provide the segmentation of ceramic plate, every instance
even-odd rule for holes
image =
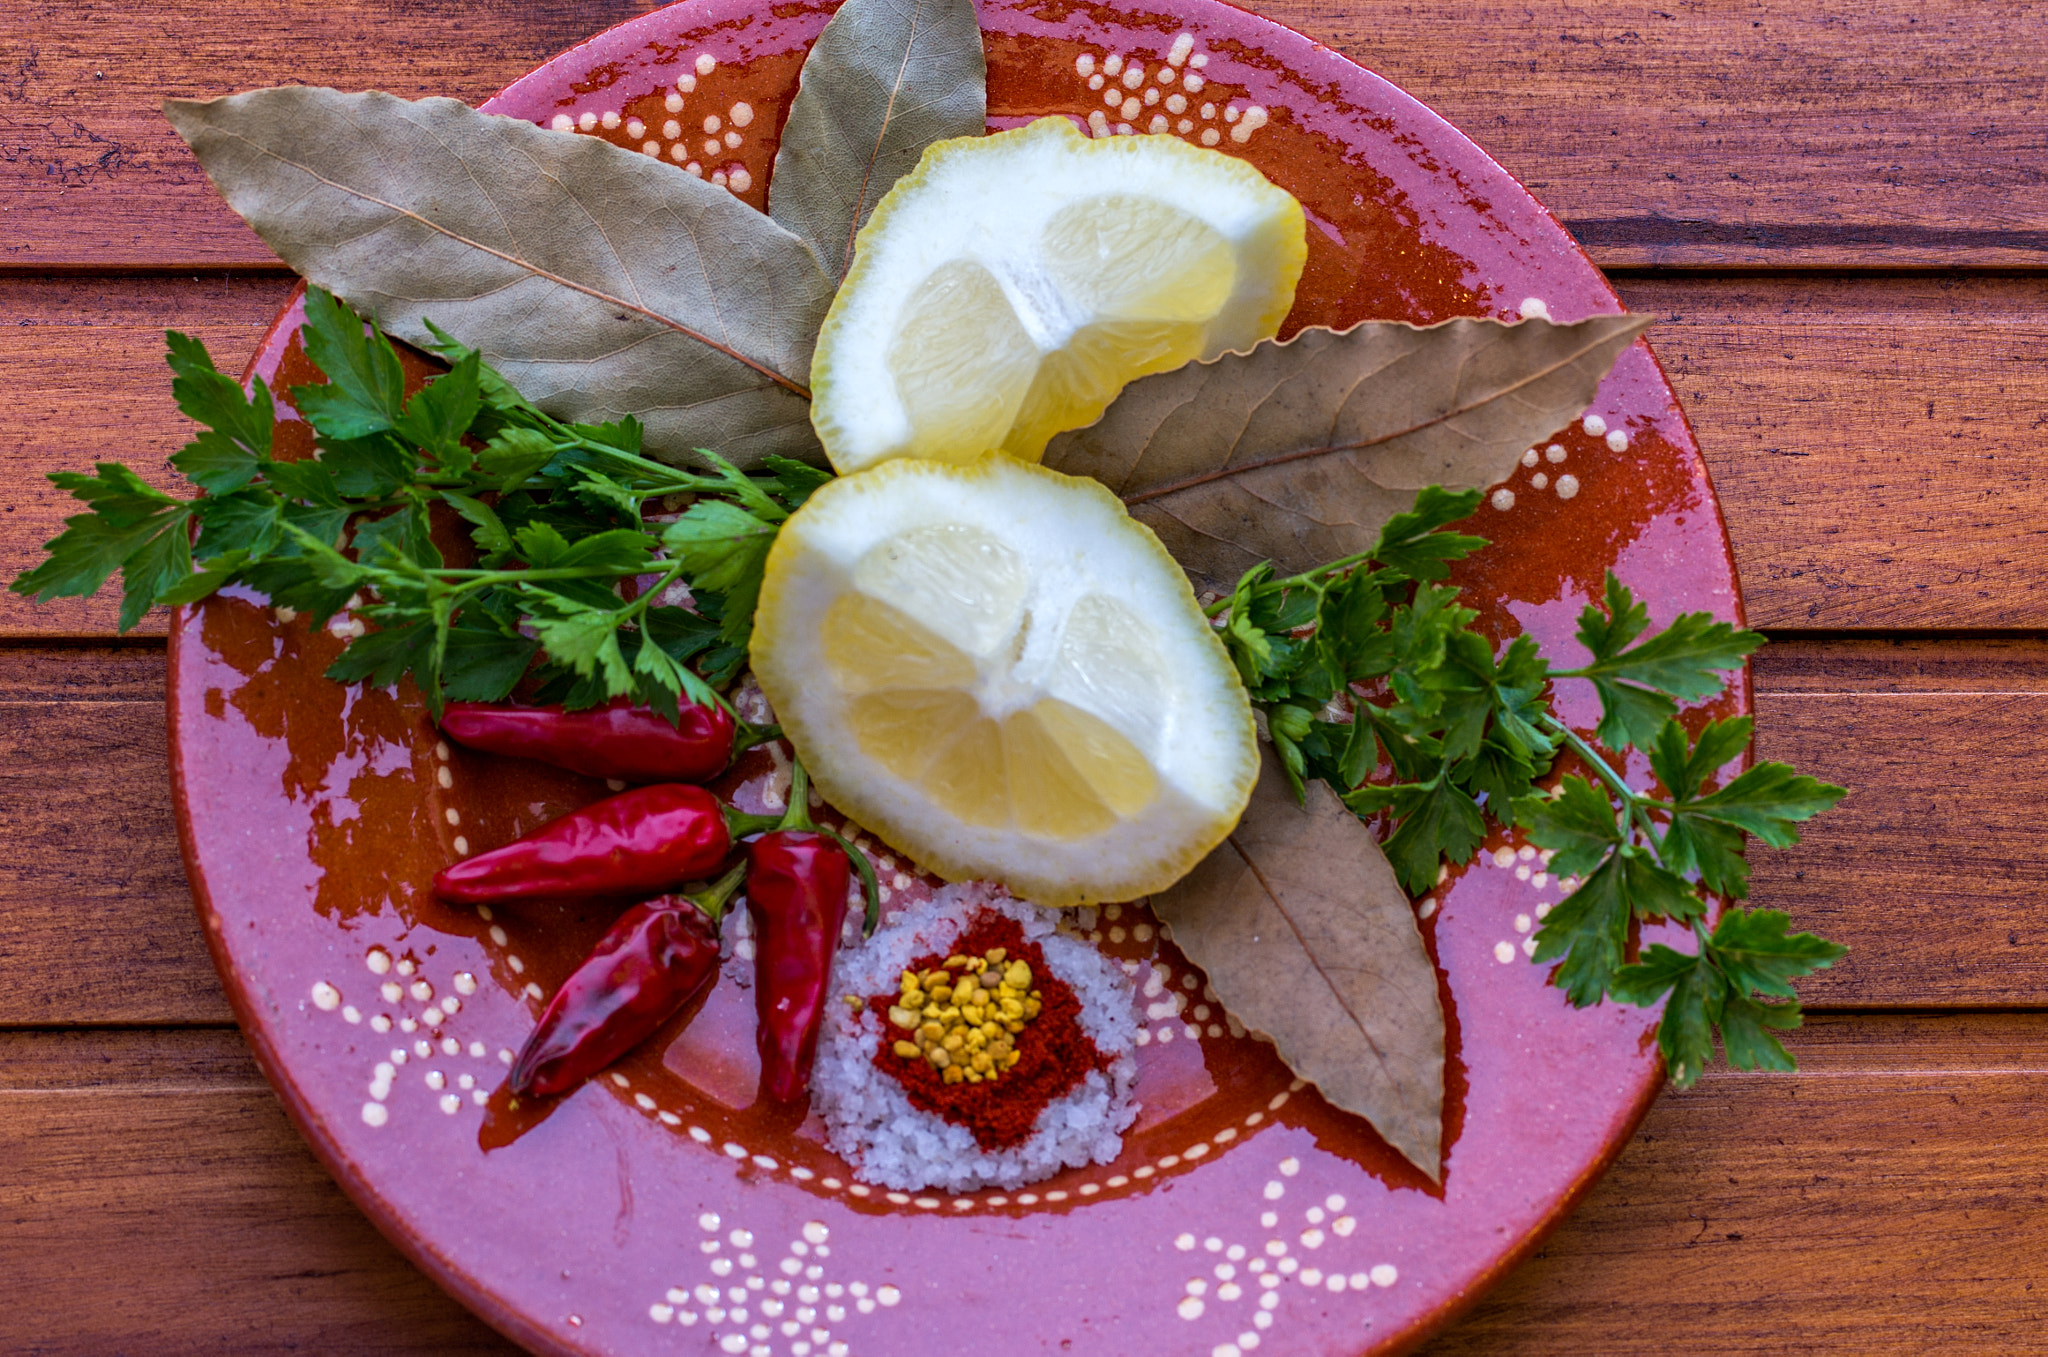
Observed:
[[[508,1113],[501,1083],[542,1002],[608,922],[570,909],[491,917],[438,904],[426,889],[434,870],[605,793],[602,784],[441,744],[413,693],[344,688],[319,677],[353,625],[346,613],[320,632],[244,596],[219,598],[176,617],[170,654],[174,780],[190,879],[224,982],[257,1055],[303,1133],[364,1211],[439,1282],[505,1333],[541,1352],[826,1356],[1016,1347],[1091,1354],[1351,1353],[1402,1348],[1441,1326],[1530,1250],[1617,1153],[1659,1087],[1650,1015],[1628,1007],[1573,1011],[1527,955],[1533,925],[1560,892],[1532,847],[1498,837],[1418,904],[1450,1024],[1444,1181],[1437,1186],[1407,1167],[1361,1121],[1332,1110],[1240,1029],[1140,907],[1081,912],[1070,925],[1134,968],[1148,1017],[1138,1094],[1145,1108],[1119,1159],[1007,1193],[909,1195],[868,1188],[824,1147],[820,1128],[755,1107],[748,964],[734,955],[705,1007],[539,1118]],[[1061,112],[1105,130],[1181,136],[1251,160],[1307,206],[1311,252],[1290,326],[1462,315],[1580,317],[1621,309],[1599,274],[1533,199],[1469,141],[1407,94],[1303,36],[1210,0],[1117,10],[1046,0],[986,0],[991,127]],[[1475,520],[1496,545],[1456,580],[1496,634],[1532,633],[1553,658],[1573,663],[1572,620],[1612,567],[1664,618],[1694,608],[1741,620],[1733,567],[1707,474],[1668,384],[1640,344],[1609,376],[1587,418],[1534,450]],[[696,167],[758,207],[800,63],[827,6],[694,0],[635,20],[563,55],[503,92],[489,110],[600,135]],[[289,307],[253,365],[279,384],[309,379]],[[927,887],[875,845],[895,907]],[[1563,685],[1560,713],[1584,729],[1598,716],[1584,684]],[[762,753],[732,779],[746,801],[777,771]],[[1748,710],[1746,674],[1705,717]]]

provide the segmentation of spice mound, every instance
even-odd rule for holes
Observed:
[[[1122,969],[1086,943],[1055,934],[1055,915],[982,883],[949,886],[842,958],[834,976],[835,993],[857,997],[860,1006],[835,1005],[822,1042],[813,1083],[814,1106],[825,1120],[831,1147],[853,1165],[857,1177],[900,1190],[1017,1187],[1067,1167],[1112,1161],[1139,1109],[1131,1098],[1137,1025],[1133,985]]]

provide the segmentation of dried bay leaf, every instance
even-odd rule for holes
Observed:
[[[1401,322],[1366,321],[1345,331],[1306,329],[1291,339],[1141,379],[1128,386],[1095,425],[1054,438],[1043,463],[1064,472],[1095,477],[1119,494],[1193,576],[1226,589],[1249,567],[1268,559],[1285,575],[1371,548],[1387,519],[1412,507],[1415,491],[1430,484],[1452,489],[1483,487],[1505,479],[1525,450],[1583,412],[1616,359],[1650,323],[1646,317],[1597,316],[1566,326],[1532,318],[1513,325],[1467,317],[1420,328]]]
[[[981,29],[971,0],[847,0],[816,40],[802,67],[800,85],[785,124],[769,185],[771,216],[809,244],[835,286],[852,263],[854,237],[882,196],[916,165],[926,146],[945,138],[982,135],[986,129],[986,71]]]
[[[477,113],[459,101],[285,86],[202,102],[167,99],[164,111],[228,202],[293,269],[371,315],[396,337],[424,343],[427,317],[482,352],[521,392],[558,417],[597,423],[633,414],[646,425],[649,452],[679,462],[696,446],[712,447],[745,466],[773,453],[823,462],[809,422],[808,375],[812,345],[833,291],[804,243],[722,188],[597,138],[544,130],[522,120]]]
[[[1172,927],[1174,942],[1204,971],[1221,1002],[1247,1027],[1270,1038],[1291,1070],[1315,1084],[1330,1104],[1365,1118],[1387,1142],[1433,1179],[1440,1179],[1445,1028],[1436,975],[1408,900],[1370,830],[1319,780],[1309,782],[1306,808],[1297,804],[1270,748],[1249,804],[1236,830],[1185,878],[1151,900],[1153,911]]]

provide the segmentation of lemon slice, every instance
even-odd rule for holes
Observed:
[[[1171,885],[1226,835],[1243,811],[1258,769],[1249,699],[1181,572],[1157,540],[1100,484],[992,455],[970,466],[904,459],[825,485],[781,529],[768,560],[751,642],[756,675],[786,733],[826,799],[920,864],[950,879],[994,879],[1045,905],[1131,899]]]
[[[1304,216],[1298,202],[1243,161],[1163,135],[1088,140],[1065,118],[1051,116],[1012,132],[940,142],[886,195],[858,237],[855,260],[820,331],[812,366],[813,423],[834,466],[843,473],[903,455],[965,463],[992,449],[1035,462],[1054,433],[1094,422],[1128,380],[1252,345],[1275,334],[1290,307],[1305,258]]]

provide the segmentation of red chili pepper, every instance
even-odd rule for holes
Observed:
[[[612,927],[558,990],[512,1065],[510,1084],[515,1093],[550,1096],[571,1090],[619,1058],[711,986],[718,974],[719,946],[716,924],[745,869],[739,866],[699,895],[666,895],[631,907]]]
[[[778,828],[753,841],[748,848],[747,896],[756,952],[757,1045],[761,1062],[761,1096],[778,1103],[797,1102],[806,1092],[825,1006],[833,959],[844,923],[852,862],[857,860],[870,902],[870,930],[879,904],[868,860],[836,835],[815,829],[807,815],[808,781],[799,763],[793,772],[788,811]]]
[[[703,788],[679,784],[660,784],[631,790],[577,810],[516,841],[444,868],[435,878],[435,892],[447,901],[469,904],[538,897],[597,896],[647,896],[711,874],[723,865],[735,838],[774,823],[769,818],[735,812]]]
[[[450,738],[467,747],[494,753],[535,759],[587,775],[641,783],[708,781],[726,768],[735,752],[733,717],[723,708],[681,704],[677,723],[653,709],[621,696],[604,706],[569,713],[559,706],[538,707],[456,702],[447,705],[440,725]]]

